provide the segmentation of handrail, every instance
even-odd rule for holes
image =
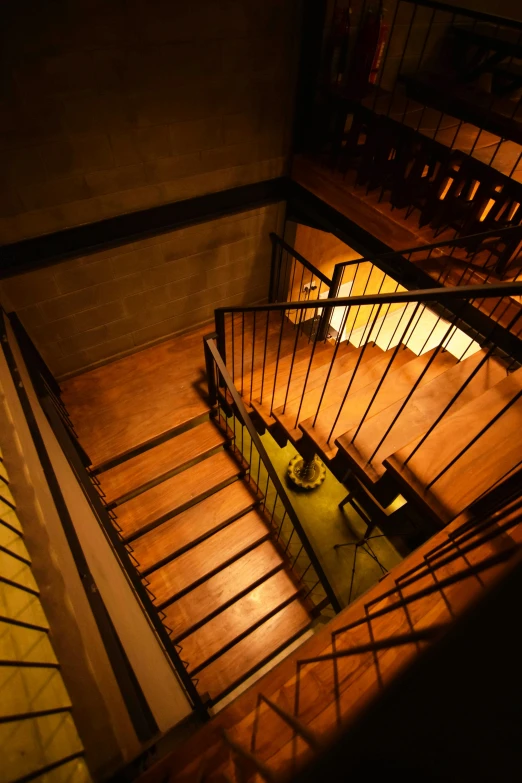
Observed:
[[[522,30],[522,22],[508,17],[503,17],[472,9],[459,7],[440,2],[437,0],[403,0],[401,1],[433,9],[478,19],[494,24],[510,26]]]
[[[341,608],[339,602],[314,551],[276,471],[255,428],[217,347],[214,334],[203,338],[207,359],[207,372],[211,404],[215,405],[217,401],[217,387],[214,381],[214,372],[208,372],[209,366],[208,359],[210,355],[217,368],[220,378],[225,385],[241,420],[245,425],[277,493],[292,524],[332,606],[338,612]]]
[[[276,242],[285,250],[289,253],[320,280],[327,285],[331,284],[332,280],[325,275],[321,270],[317,268],[303,256],[274,232],[271,232],[269,236],[272,242]]]
[[[518,295],[522,295],[522,282],[514,283],[509,282],[484,285],[469,285],[465,286],[430,289],[422,289],[385,294],[376,294],[320,299],[320,307],[330,307],[354,305],[381,305],[398,303],[421,302],[468,299],[483,295],[485,298]],[[278,311],[282,311],[290,309],[317,309],[318,305],[317,300],[311,300],[276,303],[270,303],[254,305],[221,307],[215,309],[216,320],[220,319],[227,313],[236,313]]]
[[[338,262],[335,267],[344,267],[355,263],[372,262],[396,256],[412,255],[419,252],[428,251],[432,251],[444,247],[453,246],[457,247],[490,237],[499,237],[510,236],[518,232],[522,238],[522,226],[511,226],[495,230],[494,228],[484,232],[466,235],[460,235],[450,240],[442,240],[437,242],[396,250],[392,250],[344,262]]]

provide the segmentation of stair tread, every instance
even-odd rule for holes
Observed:
[[[277,569],[282,569],[283,563],[280,554],[272,542],[267,540],[244,555],[177,600],[165,607],[165,623],[173,632],[174,639],[185,633],[231,601],[236,599],[242,592]]]
[[[230,561],[237,558],[244,551],[269,537],[270,531],[259,512],[253,509],[183,554],[152,572],[148,577],[151,592],[155,595],[155,603],[159,606],[183,591],[188,589],[200,580],[206,578]]]
[[[295,599],[254,631],[198,673],[198,688],[202,693],[208,692],[213,699],[230,690],[249,675],[252,671],[273,656],[309,627],[311,618],[299,600]]]
[[[515,396],[522,391],[522,370],[518,370],[498,383],[480,396],[446,417],[439,423],[407,465],[402,464],[420,439],[418,439],[389,457],[387,465],[415,494],[421,496],[423,503],[445,521],[452,519],[515,467],[522,459],[522,443],[518,436],[522,423],[522,402],[518,400],[441,476],[431,488],[425,488]]]
[[[193,379],[199,377],[204,370],[204,356],[201,350],[195,351],[194,347],[209,328],[204,327],[164,342],[69,379],[62,384],[63,398],[82,444],[92,460],[93,466],[100,466],[184,425],[198,416],[208,413],[209,407],[207,400],[203,398]]]
[[[334,435],[328,444],[328,438],[351,378],[351,373],[347,376],[342,376],[331,383],[327,389],[315,426],[313,423],[319,397],[315,394],[313,407],[314,414],[307,417],[302,416],[299,426],[317,445],[319,449],[327,458],[331,458],[335,455],[337,448],[334,443]],[[357,371],[345,403],[347,407],[351,395],[379,382],[392,357],[394,349],[384,352],[379,347],[373,349],[367,348],[362,361]],[[395,358],[393,374],[397,372],[414,358],[408,348],[398,352]],[[368,365],[366,359],[367,351],[379,351],[377,360],[368,357]],[[312,405],[312,395],[310,395],[308,404]],[[306,414],[311,409],[307,405]],[[340,433],[337,425],[335,432]]]
[[[201,666],[213,656],[251,628],[273,613],[296,596],[298,589],[289,575],[284,571],[279,571],[260,584],[194,632],[182,640],[183,656],[189,663],[188,671],[192,671]]]
[[[279,383],[279,376],[274,396],[273,405],[273,413],[282,412],[286,397],[286,411],[295,411],[294,420],[297,412],[310,362],[310,348],[308,354],[301,362],[295,363],[287,395],[287,387],[288,373]],[[329,371],[333,354],[333,346],[327,345],[328,350],[319,357],[316,350],[306,383],[306,392],[310,394],[314,390],[322,387]],[[350,371],[356,363],[359,351],[352,346],[345,344],[338,349],[335,361],[331,369],[330,378],[332,380]],[[264,395],[265,402],[261,408],[258,397],[253,398],[252,406],[266,418],[270,413],[270,404],[272,397],[272,385],[269,396]],[[274,423],[273,419],[270,423]]]
[[[242,481],[235,481],[186,510],[134,540],[132,544],[134,555],[139,564],[139,572],[145,572],[164,560],[208,535],[230,520],[250,509],[256,503],[256,498],[246,483]]]
[[[480,352],[464,360],[416,391],[400,415],[400,424],[396,423],[374,457],[370,467],[367,462],[400,409],[404,400],[399,400],[365,422],[359,432],[355,444],[350,443],[356,431],[351,430],[341,436],[337,440],[338,447],[350,458],[352,464],[362,479],[377,482],[385,472],[384,460],[392,454],[408,444],[428,430],[481,360],[484,354]],[[485,391],[505,377],[505,370],[501,364],[490,358],[472,380],[453,405],[455,411]]]
[[[300,374],[304,376],[309,362],[313,346],[312,342],[308,343],[307,335],[302,335],[299,339],[295,356],[293,350],[280,358],[279,362],[273,361],[265,363],[264,374],[262,364],[254,368],[254,373],[244,376],[244,387],[249,389],[252,385],[252,397],[258,400],[263,385],[263,398],[270,392],[271,396],[276,369],[278,380],[277,388],[281,379],[286,385],[292,363],[292,356],[294,356],[292,375],[292,380]],[[314,364],[319,365],[327,363],[331,354],[331,347],[320,342],[316,347],[314,355]]]
[[[186,504],[211,491],[223,483],[232,479],[239,474],[241,470],[237,462],[225,450],[213,455],[117,507],[116,514],[118,523],[126,540],[145,530],[155,522],[168,515],[172,516]]]
[[[112,503],[134,491],[182,467],[195,459],[224,444],[225,440],[216,426],[211,421],[206,421],[110,469],[98,475],[101,487],[105,494],[106,503]]]

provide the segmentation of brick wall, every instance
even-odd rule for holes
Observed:
[[[0,281],[0,302],[7,311],[16,310],[25,326],[54,373],[62,376],[132,351],[175,333],[212,319],[214,308],[218,306],[256,302],[267,298],[270,269],[271,245],[268,232],[282,230],[283,206],[275,204],[125,245],[119,248],[69,260]]]
[[[298,0],[189,0],[56,0],[52,3],[26,0],[3,4],[0,43],[2,49],[0,113],[0,244],[166,203],[284,174],[289,144],[297,54]]]

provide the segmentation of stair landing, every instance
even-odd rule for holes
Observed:
[[[150,611],[158,611],[201,697],[216,704],[308,631],[311,624],[310,604],[302,598],[299,584],[276,544],[258,492],[244,475],[245,464],[229,439],[209,416],[204,379],[202,329],[135,354],[65,382],[64,397],[82,445],[94,461],[96,479],[122,539],[131,546],[132,559],[151,597]]]

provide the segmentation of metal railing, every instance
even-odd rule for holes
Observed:
[[[325,59],[331,57],[334,37],[341,35],[348,50],[347,64],[334,83],[323,75],[319,92],[322,102],[315,113],[325,121],[313,146],[316,151],[328,152],[331,165],[343,172],[356,169],[356,184],[366,186],[366,191],[380,190],[379,202],[387,192],[392,209],[405,208],[404,220],[408,220],[414,210],[419,210],[419,226],[430,226],[436,235],[449,229],[459,236],[518,226],[522,223],[522,106],[516,92],[522,85],[513,61],[522,58],[522,23],[429,0],[393,0],[387,3],[369,0],[338,0],[333,10],[332,28],[325,36]],[[489,257],[495,256],[494,272],[501,277],[518,253],[520,242],[513,246],[490,240]],[[370,29],[382,20],[379,64],[371,74],[371,60],[366,62],[360,47],[370,47]],[[491,80],[491,93],[478,92],[474,98],[469,87],[481,76]],[[347,30],[338,31],[337,6],[348,14]],[[440,74],[451,65],[456,73],[443,81]],[[511,73],[508,87],[501,80]],[[509,101],[505,92],[516,96]]]
[[[340,611],[340,604],[328,580],[272,462],[269,457],[258,433],[253,424],[242,399],[219,352],[214,335],[209,335],[204,341],[209,397],[216,423],[232,441],[235,454],[244,466],[246,478],[259,499],[259,508],[272,530],[272,537],[281,550],[302,591],[302,598],[308,599],[316,613],[329,604],[336,612]]]
[[[9,316],[32,383],[46,417],[95,517],[103,530],[146,615],[148,620],[182,684],[194,709],[205,719],[208,714],[208,704],[204,702],[196,687],[197,679],[189,675],[182,655],[182,646],[171,640],[171,631],[162,621],[162,614],[154,604],[154,596],[148,586],[148,580],[141,577],[138,568],[139,564],[134,556],[132,546],[124,541],[118,526],[115,513],[106,506],[97,477],[87,470],[91,462],[76,437],[67,412],[59,395],[59,387],[49,370],[45,371],[43,361],[17,316],[12,312]]]
[[[432,279],[442,286],[457,286],[476,283],[483,285],[496,282],[508,272],[506,268],[501,275],[498,270],[496,248],[500,242],[505,247],[519,246],[522,241],[522,226],[497,230],[491,230],[432,243],[374,254],[335,264],[329,275],[301,255],[274,233],[270,235],[273,248],[271,274],[272,282],[269,295],[270,302],[310,301],[347,295],[388,292],[395,293],[400,290],[430,288]],[[507,328],[522,303],[506,295],[495,301],[486,297],[476,297],[470,303],[493,321]],[[511,282],[522,281],[522,269],[513,271]],[[297,323],[299,316],[297,311],[292,314],[293,321]],[[520,322],[514,334],[519,336],[522,329]],[[320,309],[319,304],[313,316],[314,322]],[[308,330],[309,339],[314,335]],[[350,294],[344,294],[348,286]]]
[[[390,424],[384,425],[377,446],[365,457],[367,465],[371,465],[417,391],[432,377],[429,373],[437,357],[450,350],[458,363],[482,348],[481,359],[470,366],[470,370],[451,399],[428,429],[422,433],[422,445],[436,426],[453,408],[471,382],[493,356],[502,357],[506,373],[515,368],[522,357],[499,350],[499,334],[504,331],[500,325],[488,323],[487,333],[471,332],[465,321],[472,301],[480,297],[487,299],[522,295],[522,282],[474,286],[465,286],[325,299],[321,303],[328,316],[326,336],[317,328],[311,341],[304,330],[304,324],[316,317],[317,305],[315,301],[299,301],[237,307],[220,308],[215,311],[216,332],[220,353],[244,399],[266,421],[273,417],[280,423],[286,415],[285,431],[296,430],[305,418],[313,429],[319,422],[326,441],[325,447],[349,430],[352,444],[360,437],[361,428],[370,414],[375,412],[377,400],[393,370],[400,368],[399,358],[403,349],[411,347],[416,355],[428,354],[423,364],[419,364],[417,378],[408,378],[409,387],[393,400],[400,404]],[[364,373],[366,353],[377,345],[383,351],[372,397],[364,409],[354,412],[350,405],[353,393],[360,387],[358,375]],[[329,394],[332,379],[339,374],[347,378],[342,393]],[[522,310],[518,310],[507,327],[512,331],[520,321]],[[511,397],[502,413],[516,403],[518,397]],[[349,343],[358,349],[346,356]],[[479,435],[482,436],[493,423],[493,418]]]

